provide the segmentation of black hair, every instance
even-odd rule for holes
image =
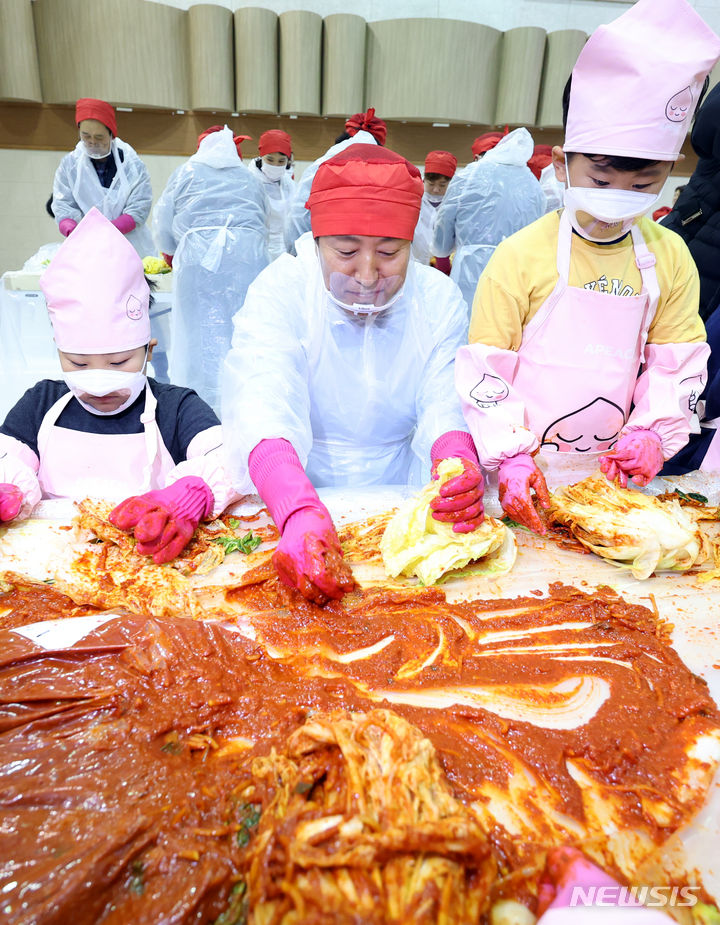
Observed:
[[[335,139],[334,144],[340,143],[352,137],[347,131],[344,131]]]
[[[438,179],[443,179],[448,180],[452,179],[445,174],[434,172],[424,172],[424,178],[433,182]]]
[[[261,169],[262,159],[262,157],[258,157],[256,158],[255,159],[255,166],[259,169]]]
[[[50,217],[54,219],[55,215],[52,208],[53,198],[53,194],[51,194],[45,205],[46,211]]]
[[[614,155],[603,155],[583,152],[583,156],[596,162],[601,161],[603,165],[620,171],[635,172],[662,163],[668,163],[664,161]],[[563,130],[567,129],[567,125],[572,79],[572,73],[566,83],[563,91],[562,102]],[[707,90],[709,83],[709,79],[707,76],[700,94],[695,112],[698,110]],[[567,155],[568,163],[575,154],[581,152],[569,152]]]

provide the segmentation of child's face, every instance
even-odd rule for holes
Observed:
[[[638,171],[622,171],[606,165],[600,160],[592,160],[579,154],[570,156],[566,167],[564,151],[560,146],[554,146],[552,152],[556,178],[565,185],[567,182],[569,169],[569,186],[601,189],[608,188],[636,191],[657,195],[662,189],[672,169],[673,162],[664,162],[650,166]],[[619,227],[622,223],[605,223],[594,221],[594,218],[583,212],[578,212],[577,217],[580,225],[593,224],[593,234],[611,241],[617,237]]]
[[[113,370],[131,373],[142,371],[145,362],[146,348],[142,346],[131,350],[108,354],[82,354],[68,353],[58,350],[62,370],[66,372],[75,372],[81,370]],[[130,393],[126,391],[120,390],[101,397],[91,395],[87,393],[80,395],[82,401],[101,412],[112,412],[118,409],[128,397]],[[152,348],[157,341],[152,341],[147,351],[148,362],[152,354]]]

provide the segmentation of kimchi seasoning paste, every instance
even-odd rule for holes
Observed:
[[[621,824],[661,842],[696,810],[699,799],[684,803],[673,797],[692,737],[719,729],[720,718],[703,682],[688,671],[668,644],[649,611],[608,594],[585,595],[573,589],[555,588],[549,598],[448,604],[441,592],[378,589],[350,594],[321,610],[272,580],[244,589],[241,595],[258,638],[253,643],[219,624],[120,616],[97,628],[69,649],[43,650],[11,630],[0,631],[0,920],[10,923],[129,923],[241,921],[243,858],[263,809],[254,799],[251,760],[281,748],[291,733],[318,711],[392,709],[419,728],[434,745],[454,793],[462,802],[487,804],[489,786],[506,793],[517,768],[553,795],[553,809],[581,826],[586,822],[582,790],[567,768],[576,761],[597,787],[614,793]],[[564,706],[564,683],[578,677],[597,680],[607,697],[578,724],[550,725],[513,718],[491,695],[496,691],[553,715]],[[553,844],[552,830],[536,807],[527,809],[533,839],[510,834],[498,821],[489,834],[506,885],[535,848]],[[431,700],[446,691],[484,691],[485,700],[436,707]],[[647,813],[649,795],[661,795],[667,805],[661,821]]]

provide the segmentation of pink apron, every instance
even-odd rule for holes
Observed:
[[[513,387],[524,399],[527,411],[527,425],[540,441],[540,455],[550,469],[562,475],[563,468],[577,478],[597,468],[597,458],[613,446],[627,420],[649,330],[657,308],[659,295],[654,256],[648,249],[637,225],[631,227],[635,258],[643,281],[639,296],[618,296],[568,285],[572,236],[571,224],[563,212],[560,219],[557,258],[559,277],[554,289],[524,330]]]
[[[95,434],[76,431],[56,426],[56,421],[73,396],[70,391],[57,400],[44,416],[38,435],[38,449],[40,460],[38,477],[44,498],[66,498],[79,499],[90,496],[121,500],[129,496],[165,486],[165,476],[176,466],[164,444],[155,420],[157,402],[150,388],[146,387],[145,409],[140,419],[145,428],[141,434],[121,435]]]

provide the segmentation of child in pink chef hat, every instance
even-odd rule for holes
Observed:
[[[145,374],[152,352],[149,313],[151,295],[140,258],[125,237],[94,207],[63,244],[41,279],[64,376],[62,381],[42,380],[27,392],[8,414],[0,430],[0,522],[27,517],[41,498],[82,498],[88,496],[124,498],[109,518],[121,529],[135,532],[138,550],[160,563],[176,557],[188,542],[201,519],[218,516],[237,496],[225,471],[220,422],[210,407],[191,390],[157,382]]]
[[[708,75],[720,55],[720,40],[685,0],[640,0],[613,22],[597,29],[583,48],[572,73],[566,110],[564,146],[552,149],[556,176],[565,186],[563,210],[549,213],[500,243],[479,280],[473,304],[468,345],[458,351],[455,368],[456,384],[482,466],[498,473],[499,500],[511,517],[538,532],[546,532],[530,497],[533,488],[544,507],[549,503],[546,483],[535,456],[557,483],[578,480],[599,466],[608,478],[626,486],[628,477],[645,486],[689,439],[693,386],[704,371],[709,353],[698,309],[698,274],[684,241],[648,217],[677,158]]]

